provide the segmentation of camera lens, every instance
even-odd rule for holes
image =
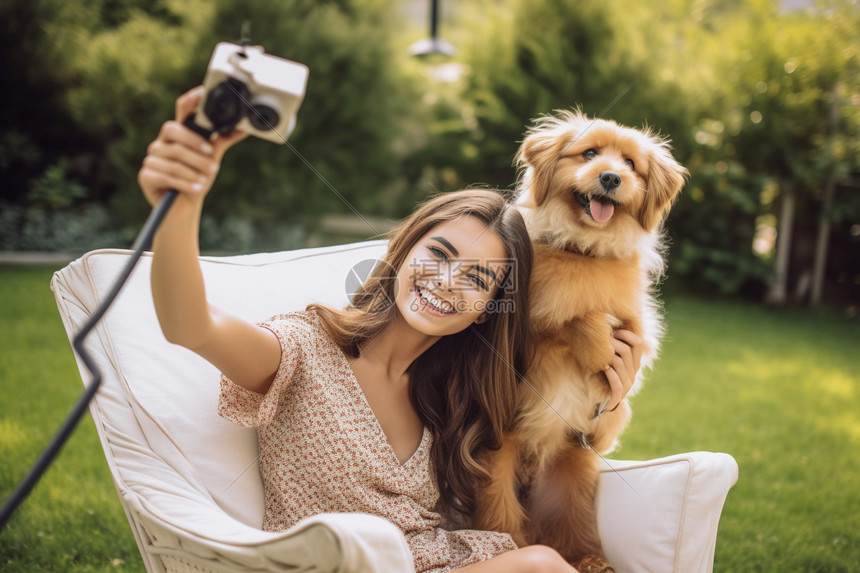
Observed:
[[[279,114],[275,109],[267,105],[259,104],[254,104],[252,109],[248,114],[248,118],[253,127],[261,131],[274,129],[279,124]]]
[[[213,125],[214,131],[225,135],[232,132],[235,126],[242,118],[244,114],[245,104],[249,95],[248,90],[244,83],[231,78],[221,83],[211,90],[204,105],[203,111]]]

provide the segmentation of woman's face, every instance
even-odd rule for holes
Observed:
[[[466,215],[435,226],[418,241],[409,253],[397,274],[396,304],[400,314],[416,330],[431,336],[442,336],[460,332],[476,321],[484,321],[491,313],[503,310],[493,308],[493,300],[510,263],[501,238],[477,217]]]

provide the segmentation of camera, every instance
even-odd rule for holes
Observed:
[[[208,66],[204,81],[205,94],[195,112],[192,122],[205,130],[226,135],[236,129],[261,138],[278,143],[284,143],[296,124],[296,115],[304,97],[309,71],[305,65],[264,53],[263,47],[222,42],[217,44]]]

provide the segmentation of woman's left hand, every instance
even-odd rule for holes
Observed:
[[[633,332],[626,330],[616,330],[613,334],[612,344],[615,352],[612,362],[605,372],[608,381],[611,389],[611,401],[607,407],[607,411],[615,410],[630,390],[634,383],[641,364],[641,359],[645,346],[644,340]]]

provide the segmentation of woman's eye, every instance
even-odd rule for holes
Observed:
[[[587,160],[591,160],[598,155],[597,151],[592,148],[587,150],[583,153],[583,157]]]
[[[434,246],[429,246],[428,249],[433,255],[444,262],[448,262],[448,256],[446,252],[439,248]]]
[[[631,170],[635,170],[635,164],[633,160],[629,158],[628,158],[626,159],[625,160],[626,164],[630,167]]]
[[[487,284],[483,279],[478,276],[474,275],[469,275],[468,278],[471,282],[483,290],[488,291],[489,288]]]

